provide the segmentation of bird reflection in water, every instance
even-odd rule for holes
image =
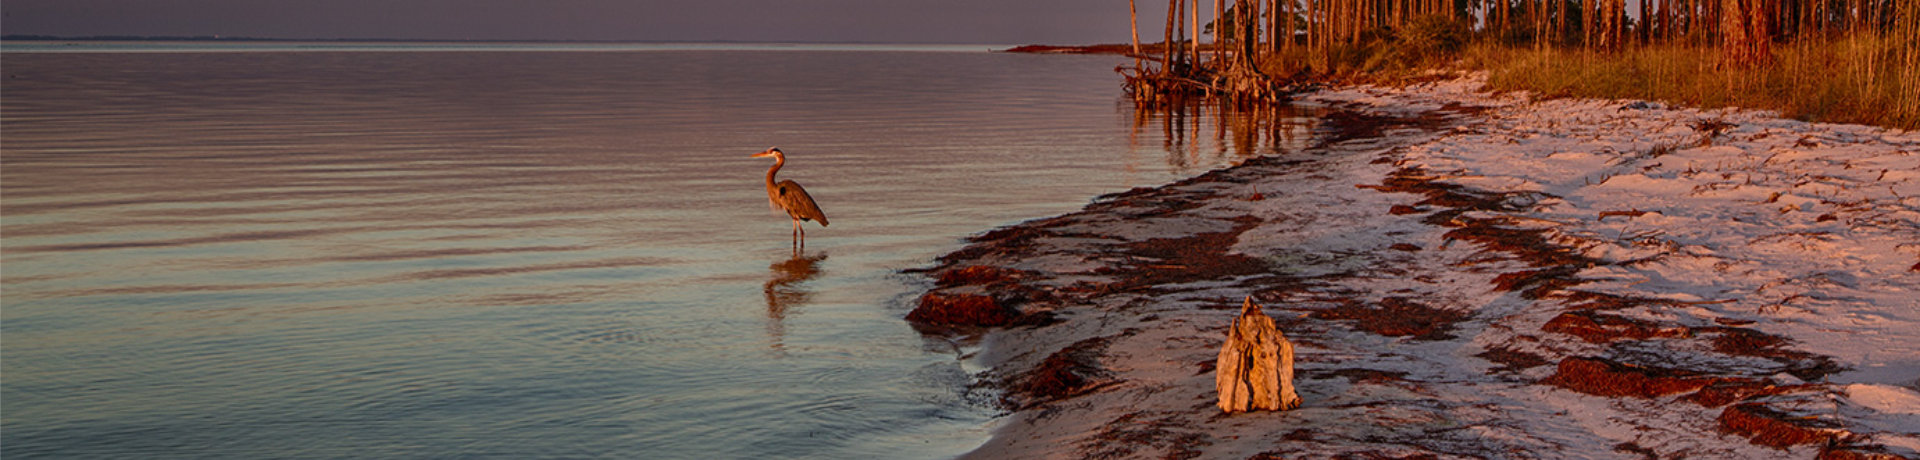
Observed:
[[[784,332],[784,319],[791,308],[808,303],[813,294],[799,285],[819,276],[821,272],[819,264],[827,258],[827,254],[808,255],[802,252],[794,252],[790,258],[772,263],[770,269],[772,277],[763,285],[763,292],[766,301],[769,321],[768,332],[773,342],[773,347],[777,349],[782,347]]]

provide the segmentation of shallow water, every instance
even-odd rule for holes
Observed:
[[[415,48],[324,50],[273,48],[77,53],[8,47],[0,99],[0,400],[0,443],[7,457],[432,457],[815,458],[951,456],[984,441],[991,408],[966,393],[967,372],[946,339],[922,337],[901,320],[923,283],[899,270],[925,265],[966,236],[995,226],[1076,209],[1095,195],[1165,182],[1292,145],[1301,126],[1258,128],[1234,117],[1136,112],[1120,96],[1115,57],[994,54],[953,47],[702,46],[563,49]],[[787,218],[769,212],[761,184],[768,161],[746,157],[776,144],[791,156],[781,176],[802,182],[832,219],[831,227],[809,225],[807,253],[791,254]]]

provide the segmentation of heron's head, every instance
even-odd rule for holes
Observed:
[[[761,157],[768,157],[783,158],[783,152],[776,147],[772,147],[764,151],[750,156],[757,158]]]

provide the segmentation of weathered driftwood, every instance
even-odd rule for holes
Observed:
[[[1224,345],[1219,355],[1216,368],[1216,385],[1219,396],[1219,406],[1227,413],[1258,410],[1289,410],[1297,407],[1303,402],[1293,389],[1293,347],[1276,327],[1272,319],[1265,315],[1249,296],[1244,303],[1242,312],[1233,322]]]

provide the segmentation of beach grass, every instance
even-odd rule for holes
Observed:
[[[1737,107],[1777,111],[1781,116],[1812,122],[1854,123],[1904,129],[1920,129],[1920,65],[1916,65],[1914,45],[1871,33],[1824,40],[1806,40],[1776,45],[1771,63],[1759,66],[1727,66],[1719,48],[1711,46],[1650,45],[1614,50],[1530,46],[1481,41],[1456,46],[1410,43],[1389,39],[1334,45],[1318,53],[1301,47],[1269,54],[1261,66],[1267,74],[1331,81],[1394,84],[1418,80],[1439,70],[1488,71],[1488,89],[1498,91],[1527,91],[1542,97],[1568,97],[1650,100],[1701,108]]]
[[[1468,68],[1489,71],[1489,89],[1508,91],[1523,90],[1550,97],[1580,97],[1654,100],[1704,108],[1737,107],[1773,110],[1786,117],[1819,122],[1857,123],[1906,129],[1920,129],[1920,72],[1904,63],[1896,41],[1866,34],[1826,41],[1808,41],[1777,46],[1772,65],[1745,68],[1723,65],[1718,48],[1669,45],[1637,47],[1619,51],[1576,50],[1476,44],[1460,52],[1460,64]]]

